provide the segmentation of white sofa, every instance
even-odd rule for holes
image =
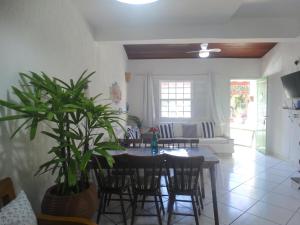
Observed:
[[[202,146],[209,146],[214,153],[222,155],[231,155],[234,151],[234,140],[229,138],[222,134],[221,128],[222,127],[217,124],[216,123],[214,131],[215,133],[215,137],[211,138],[204,138],[203,136],[202,126],[201,122],[197,124],[197,139],[199,139],[199,145]],[[183,123],[173,123],[174,138],[183,139],[194,139],[194,137],[188,138],[190,137],[183,137],[183,133],[182,128]]]

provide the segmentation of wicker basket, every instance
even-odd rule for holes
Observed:
[[[43,199],[41,207],[42,213],[50,215],[59,216],[70,216],[77,217],[92,218],[92,217],[97,209],[98,205],[98,201],[97,190],[95,184],[90,184],[89,188],[85,190],[80,193],[68,196],[60,196],[53,194],[53,190],[57,187],[55,186],[50,187],[46,192]]]

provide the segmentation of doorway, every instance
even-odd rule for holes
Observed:
[[[246,147],[247,149],[258,150],[265,153],[266,139],[266,115],[267,103],[266,99],[267,89],[267,83],[265,79],[260,79],[258,80],[231,80],[230,83],[231,90],[230,107],[230,135],[235,141],[235,145]]]

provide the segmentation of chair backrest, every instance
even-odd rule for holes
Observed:
[[[194,191],[197,189],[200,173],[202,169],[204,158],[203,156],[195,157],[182,157],[170,155],[166,155],[166,168],[169,181],[170,189],[172,191],[174,191],[178,193],[182,192],[183,193],[189,191]]]
[[[114,188],[121,188],[125,186],[126,182],[126,178],[129,174],[129,172],[127,154],[121,154],[113,157],[114,161],[113,167],[110,167],[105,157],[101,156],[97,156],[93,157],[92,166],[93,169],[98,183],[98,187],[101,189]]]
[[[3,205],[4,206],[14,199],[15,199],[16,196],[12,180],[10,180],[12,179],[7,177],[2,180],[0,180],[0,209]]]
[[[144,191],[158,191],[160,188],[160,180],[162,175],[162,171],[164,167],[165,159],[165,155],[149,156],[138,156],[128,155],[129,164],[132,175],[131,174],[131,179],[132,185],[135,190]]]

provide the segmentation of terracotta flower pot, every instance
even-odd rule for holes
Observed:
[[[42,201],[41,209],[42,213],[50,215],[59,216],[70,216],[77,217],[92,218],[97,209],[98,205],[98,200],[97,189],[95,184],[90,184],[89,188],[77,194],[72,195],[68,196],[60,196],[53,194],[54,190],[57,187],[55,186],[50,187],[46,192]]]

